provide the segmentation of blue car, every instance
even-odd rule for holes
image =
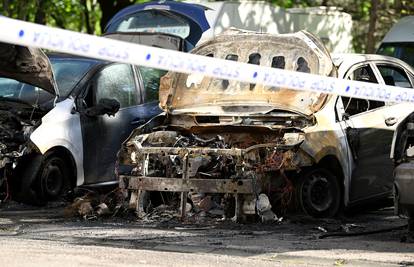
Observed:
[[[114,36],[117,38],[127,41],[184,51],[189,51],[195,46],[200,39],[203,33],[210,28],[205,15],[205,7],[198,5],[172,1],[159,1],[155,2],[149,2],[144,4],[132,5],[120,11],[109,21],[104,30],[104,34],[109,37]]]
[[[40,50],[6,44],[0,44],[0,60],[11,64],[0,64],[0,157],[0,187],[12,189],[6,195],[20,201],[32,204],[40,204],[59,198],[69,190],[77,186],[94,186],[113,185],[117,183],[115,172],[116,155],[122,143],[130,134],[132,130],[146,122],[161,112],[158,103],[158,90],[160,78],[166,71],[126,64],[115,63],[61,54],[49,54],[49,59]],[[105,36],[116,39],[181,51],[187,51],[196,44],[202,33],[209,27],[202,8],[188,4],[167,1],[162,3],[150,3],[132,6],[121,11],[107,24]],[[28,62],[20,67],[34,66],[28,70],[22,71],[16,67],[23,62]]]

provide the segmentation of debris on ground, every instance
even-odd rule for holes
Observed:
[[[100,194],[97,192],[89,191],[84,195],[80,197],[75,198],[73,202],[68,206],[64,210],[64,217],[81,217],[86,220],[91,220],[95,219],[99,217],[110,216],[116,216],[120,210],[127,210],[123,194],[120,189],[116,189],[106,194]]]

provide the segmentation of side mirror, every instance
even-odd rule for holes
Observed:
[[[109,116],[114,116],[118,111],[120,107],[120,103],[116,99],[112,99],[102,98],[104,99],[100,99],[99,103],[96,105],[92,107],[86,109],[85,113],[89,116],[98,116],[107,114]]]

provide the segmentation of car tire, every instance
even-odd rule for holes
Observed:
[[[339,182],[336,176],[326,169],[320,168],[315,168],[303,174],[299,181],[297,189],[299,203],[303,212],[310,216],[320,218],[325,218],[334,217],[339,211],[341,204],[342,196]]]
[[[64,159],[57,155],[52,154],[46,156],[44,160],[37,176],[36,183],[35,187],[39,193],[39,195],[44,202],[51,201],[61,198],[65,190],[69,189],[70,170],[67,165]]]

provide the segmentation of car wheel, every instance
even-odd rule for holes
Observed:
[[[55,200],[62,196],[64,190],[68,188],[69,182],[69,170],[64,160],[61,157],[53,155],[46,157],[39,172],[37,180],[37,187],[40,191],[40,195],[44,201],[48,201]]]
[[[317,168],[305,173],[303,177],[301,177],[298,188],[299,203],[303,211],[307,214],[314,217],[333,217],[338,213],[342,199],[340,187],[337,177],[327,170],[321,168]]]

